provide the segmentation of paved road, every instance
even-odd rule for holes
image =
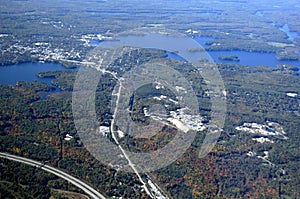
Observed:
[[[69,60],[63,60],[65,61],[69,61],[73,63],[81,64],[84,66],[90,66],[95,68],[103,73],[108,73],[114,77],[119,83],[119,87],[117,95],[116,93],[117,98],[116,103],[116,108],[115,108],[111,123],[111,131],[112,137],[115,142],[122,153],[127,160],[129,165],[137,176],[139,180],[143,185],[144,186],[142,186],[147,194],[152,198],[157,198],[156,196],[157,194],[161,196],[160,198],[165,199],[169,198],[165,196],[161,193],[163,191],[162,190],[158,185],[154,183],[150,180],[151,178],[146,174],[148,178],[148,181],[150,181],[152,186],[150,186],[151,190],[146,186],[151,184],[145,182],[142,178],[135,166],[132,162],[128,156],[126,152],[119,143],[117,138],[116,138],[114,130],[115,118],[118,111],[118,108],[121,91],[122,87],[122,83],[121,78],[118,78],[116,74],[103,68],[99,68],[95,63],[91,62],[81,62]],[[153,188],[154,189],[156,190],[154,192]],[[102,63],[100,63],[101,67]]]
[[[87,184],[76,178],[64,172],[53,167],[49,166],[37,161],[22,157],[5,153],[1,153],[0,151],[0,157],[3,158],[22,163],[32,166],[40,168],[57,176],[66,180],[82,190],[91,197],[96,199],[100,198],[101,199],[105,199],[105,197],[93,188]]]
[[[139,180],[143,185],[142,187],[151,198],[155,198],[166,199],[168,198],[162,194],[162,189],[156,184],[151,181],[150,177],[146,174],[148,178],[148,183],[145,182],[142,178],[135,166],[132,162],[128,156],[126,152],[119,143],[118,140],[115,135],[116,135],[116,132],[114,132],[115,119],[118,111],[119,103],[120,96],[122,87],[123,87],[121,79],[116,76],[116,74],[106,70],[103,70],[104,73],[108,73],[112,75],[119,83],[118,93],[115,95],[117,96],[115,109],[112,117],[111,126],[111,132],[113,140],[114,140],[118,147],[121,151],[128,162],[128,164],[132,169],[137,176]],[[150,190],[147,186],[147,184],[150,185],[151,189]],[[156,197],[156,195],[158,195],[161,197]]]

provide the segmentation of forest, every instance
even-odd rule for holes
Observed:
[[[287,195],[295,198],[299,197],[298,169],[299,159],[299,120],[295,119],[299,116],[299,102],[297,98],[290,97],[285,94],[293,90],[300,90],[299,83],[299,76],[293,67],[248,67],[235,64],[219,64],[219,69],[224,79],[228,96],[228,111],[223,132],[214,150],[206,157],[202,159],[197,158],[197,152],[204,138],[205,132],[199,132],[189,150],[179,159],[166,168],[151,173],[162,187],[174,198],[193,198],[201,197],[210,198],[247,197],[276,198]],[[108,196],[121,195],[125,198],[137,197],[142,198],[149,197],[140,190],[140,184],[135,175],[129,173],[117,172],[113,169],[102,164],[88,153],[74,127],[71,104],[72,88],[77,71],[50,71],[37,74],[41,77],[54,77],[53,85],[49,85],[39,82],[20,82],[15,86],[1,86],[0,93],[1,112],[0,125],[1,132],[0,141],[1,151],[27,157],[44,162],[66,171],[91,184]],[[27,192],[36,197],[46,198],[59,186],[68,191],[81,192],[57,178],[39,171],[31,171],[41,173],[41,178],[18,178],[24,174],[13,177],[9,177],[20,171],[13,172],[7,168],[18,168],[24,166],[9,161],[1,160],[1,173],[11,172],[11,174],[1,175],[2,187],[8,194],[12,194],[9,190],[16,189],[21,185],[31,189],[21,189],[20,194],[25,197]],[[125,71],[135,64],[132,61],[134,56],[144,57],[144,61],[159,57],[175,69],[179,71],[189,80],[196,83],[192,85],[197,94],[197,98],[201,105],[200,112],[209,118],[210,105],[209,98],[205,94],[203,78],[193,71],[193,66],[185,62],[165,58],[161,51],[145,50],[126,55],[124,60],[115,63],[128,63]],[[287,141],[272,136],[273,143],[258,143],[252,139],[260,136],[240,132],[235,129],[245,122],[263,123],[268,121],[276,122],[282,125],[288,136]],[[116,82],[109,74],[99,81],[96,100],[97,114],[99,125],[109,125],[111,117],[111,94]],[[176,129],[166,128],[161,133],[150,139],[136,139],[127,135],[121,141],[126,149],[132,151],[151,151],[168,143],[176,133]],[[151,92],[151,86],[138,90],[132,103],[132,110],[136,110],[133,116],[143,123],[147,124],[147,120],[143,120],[141,109],[150,105],[155,101],[144,99],[158,95],[173,95],[167,90],[163,90],[158,93]],[[264,156],[264,150],[269,152],[268,160],[277,166],[271,166],[257,156]],[[40,96],[52,90],[54,86],[58,86],[62,91],[48,94],[45,99]],[[68,133],[74,138],[68,141],[64,139]],[[119,66],[112,64],[112,69],[122,71]],[[251,151],[258,155],[251,157],[246,155]],[[285,170],[285,175],[279,174],[281,169]],[[38,181],[39,186],[29,186]],[[169,110],[177,108],[170,106]]]
[[[136,174],[119,170],[113,165],[108,166],[95,158],[85,146],[77,131],[72,110],[72,94],[78,71],[76,67],[81,67],[97,46],[107,40],[116,40],[116,37],[138,28],[147,29],[171,30],[198,42],[204,48],[191,48],[188,52],[235,51],[273,53],[277,60],[300,60],[300,16],[298,0],[276,0],[270,1],[248,0],[194,0],[186,1],[176,0],[142,1],[70,0],[43,1],[25,0],[0,0],[0,67],[8,67],[13,64],[30,63],[57,63],[73,70],[39,72],[35,74],[40,78],[52,78],[52,83],[18,81],[15,85],[0,85],[0,151],[34,159],[64,171],[78,178],[92,186],[108,198],[150,198]],[[215,147],[205,158],[198,158],[199,152],[208,130],[199,131],[188,150],[178,159],[167,167],[140,175],[145,182],[150,177],[162,190],[168,198],[280,198],[295,199],[300,198],[300,118],[300,85],[299,66],[283,64],[274,67],[241,65],[242,57],[233,53],[228,56],[216,57],[217,66],[225,84],[227,109],[224,127]],[[152,49],[136,49],[115,60],[105,69],[110,72],[103,75],[97,84],[95,104],[98,125],[110,128],[113,117],[112,105],[113,93],[118,83],[113,74],[120,77],[134,67],[154,60],[164,64],[179,72],[190,84],[199,103],[199,111],[205,125],[210,121],[212,106],[210,92],[207,88],[207,83],[191,63],[173,59],[168,55],[178,53]],[[62,179],[36,168],[0,158],[0,198],[86,198],[85,193]],[[154,105],[165,108],[165,113],[185,108],[171,101],[157,100],[164,96],[175,99],[175,95],[170,88],[158,90],[155,84],[149,84],[140,87],[130,97],[128,108],[132,120],[142,126],[147,126],[151,118],[144,113]],[[123,148],[132,152],[152,152],[168,144],[179,132],[169,125],[165,125],[156,135],[149,138],[136,138],[126,133],[117,139]],[[208,59],[198,59],[204,67],[211,67]],[[281,29],[286,26],[291,33],[299,33],[293,38]],[[113,141],[112,134],[107,132],[107,139]],[[114,125],[113,129],[118,130],[120,126]],[[280,129],[280,137],[276,130]]]

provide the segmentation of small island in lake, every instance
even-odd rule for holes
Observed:
[[[219,56],[218,59],[221,60],[230,61],[234,61],[239,62],[240,60],[238,56],[234,55],[230,56]]]

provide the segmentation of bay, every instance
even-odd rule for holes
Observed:
[[[61,65],[62,64],[54,63],[42,63],[39,62],[35,63],[24,63],[12,65],[5,66],[1,66],[0,69],[0,84],[7,85],[17,85],[15,84],[19,81],[34,82],[34,81],[43,82],[49,84],[51,84],[52,79],[54,78],[41,78],[37,76],[37,73],[40,72],[52,71],[61,70],[74,70],[72,69],[68,69]]]

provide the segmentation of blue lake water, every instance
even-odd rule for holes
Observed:
[[[167,51],[167,55],[169,55],[166,57],[170,58],[181,61],[188,61],[186,60],[182,57],[178,55],[175,53]]]
[[[286,24],[280,28],[279,29],[287,34],[288,38],[288,40],[293,41],[297,38],[300,38],[300,35],[296,32],[290,31],[289,26]]]
[[[207,41],[211,41],[215,39],[212,37],[194,37],[196,38],[192,38],[196,41],[200,44],[200,45],[204,47],[207,46],[206,43]]]
[[[277,60],[276,58],[276,54],[274,53],[249,52],[248,52],[235,50],[236,51],[209,51],[207,52],[215,62],[220,63],[237,63],[242,65],[251,66],[259,66],[261,65],[275,67],[279,64],[289,64],[295,66],[297,66],[300,70],[300,62],[298,61],[282,60]],[[198,42],[201,46],[205,47],[206,46],[205,42],[208,41],[214,40],[214,38],[210,37],[197,37],[193,39]],[[239,62],[226,60],[220,60],[219,57],[222,56],[231,56],[234,55],[238,56],[240,60]]]
[[[300,63],[299,61],[281,60],[277,60],[276,58],[276,54],[274,53],[261,53],[255,52],[235,51],[208,51],[208,53],[215,62],[222,63],[237,63],[242,65],[251,66],[262,66],[260,65],[275,67],[279,64],[287,64],[291,65],[296,66],[300,69]],[[232,55],[236,55],[241,60],[238,62],[234,61],[222,60],[219,59],[219,56],[230,56]]]
[[[291,32],[289,27],[288,24],[286,24],[284,25],[283,26],[278,28],[280,30],[284,32],[288,36],[288,40],[290,41],[294,41],[296,38],[300,38],[300,35],[296,32],[292,31]],[[273,26],[274,26],[278,25],[274,22],[270,22],[269,24]]]
[[[100,45],[100,44],[102,41],[94,39],[92,39],[89,41],[89,45],[92,46],[96,46]]]
[[[266,66],[275,67],[279,64],[287,64],[291,65],[296,66],[300,69],[300,62],[298,61],[290,61],[288,60],[284,61],[280,61],[276,59],[276,57],[275,53],[259,53],[255,52],[235,51],[208,51],[208,53],[211,57],[215,63],[225,63],[238,64],[248,66],[259,66],[263,65]],[[221,60],[218,58],[221,56],[233,56],[231,55],[237,55],[240,60],[238,63],[237,61]],[[167,52],[169,58],[175,59],[181,61],[186,61],[185,59],[176,54]]]
[[[102,47],[111,47],[132,44],[132,46],[142,46],[146,47],[159,46],[164,46],[167,51],[168,57],[182,61],[186,60],[176,54],[170,52],[180,52],[186,51],[186,48],[193,48],[201,46],[205,48],[206,44],[204,44],[208,41],[215,40],[211,37],[197,37],[193,38],[194,42],[189,43],[190,46],[187,46],[187,40],[182,39],[174,37],[168,37],[167,39],[162,36],[156,35],[155,34],[148,36],[138,36],[132,35],[119,37],[117,41],[105,41],[98,44]],[[276,53],[268,53],[252,52],[240,51],[236,50],[234,51],[206,51],[213,62],[220,63],[227,63],[238,64],[248,66],[259,66],[263,65],[266,66],[275,67],[280,64],[287,64],[291,65],[296,66],[300,69],[300,61],[280,60],[276,60]],[[231,56],[236,55],[240,60],[239,62],[219,59],[220,56]],[[203,57],[194,57],[199,54],[191,53],[187,52],[189,57],[191,57],[195,60]]]
[[[249,52],[244,51],[240,51],[234,50],[236,51],[209,51],[207,52],[215,62],[220,63],[236,63],[247,66],[262,66],[260,65],[275,67],[280,64],[287,64],[291,65],[296,66],[300,69],[300,61],[281,60],[277,60],[276,58],[276,54],[274,53]],[[210,37],[197,37],[193,39],[198,42],[203,47],[208,46],[205,44],[207,40],[208,41],[214,40],[214,38]],[[239,62],[226,60],[220,60],[219,57],[222,56],[231,56],[233,55],[237,55],[240,60]],[[292,37],[294,38],[298,37],[297,35],[296,37]],[[300,51],[299,54],[300,56]]]
[[[53,85],[55,89],[51,91],[40,94],[40,95],[42,99],[46,99],[48,95],[53,93],[60,92],[62,90],[52,84],[51,82],[54,78],[49,77],[45,78],[38,77],[36,73],[50,71],[72,70],[77,70],[77,68],[68,69],[57,63],[23,63],[21,64],[5,66],[0,66],[0,84],[7,85],[17,85],[15,84],[19,81],[34,82],[34,81],[39,82],[43,82],[49,85]]]
[[[67,69],[61,65],[56,63],[22,63],[22,64],[3,66],[0,67],[0,84],[7,85],[16,85],[17,81],[21,81],[34,82],[32,81],[44,82],[50,85],[53,78],[41,78],[36,75],[39,72],[53,71],[60,70],[73,70],[71,69]]]
[[[33,81],[44,82],[50,85],[53,78],[41,78],[36,75],[39,72],[51,71],[60,70],[70,70],[57,63],[24,63],[16,65],[2,66],[0,68],[0,84],[9,85],[15,85],[19,81],[24,81],[31,82]],[[276,59],[276,53],[260,53],[256,52],[234,51],[208,51],[207,53],[213,61],[220,63],[228,63],[239,64],[249,66],[258,66],[263,65],[267,66],[274,67],[279,64],[288,64],[296,66],[300,69],[300,61],[280,61]],[[143,44],[148,45],[153,43],[151,41],[155,41],[159,44],[161,38],[154,35],[151,37],[150,41],[147,40],[144,41],[140,36],[137,38],[130,38],[130,40],[136,41]],[[163,40],[170,43],[165,43],[165,46],[175,46],[175,50],[180,50],[185,46],[184,40],[178,43],[181,45],[174,45],[174,41],[179,38],[175,38],[168,40]],[[194,47],[200,44],[201,46],[205,47],[205,42],[214,39],[209,37],[200,37],[198,38],[194,38]],[[220,60],[218,56],[230,56],[235,55],[239,57],[240,61],[238,62],[234,61]],[[167,51],[168,57],[182,61],[186,61],[184,58],[170,51]],[[90,41],[95,45],[101,45],[106,42],[104,42]],[[196,60],[200,57],[193,57],[194,60]],[[60,91],[57,87],[55,91]],[[192,57],[194,53],[190,53]]]
[[[230,63],[239,64],[247,66],[262,66],[260,65],[275,67],[280,64],[287,64],[291,65],[296,66],[300,69],[300,61],[281,60],[277,60],[276,58],[276,54],[274,53],[249,52],[244,51],[240,51],[234,50],[236,51],[207,51],[207,52],[211,57],[214,62],[219,63]],[[214,38],[210,37],[195,37],[194,40],[196,41],[203,47],[208,46],[205,44],[207,40],[208,41],[214,40]],[[231,56],[233,55],[237,55],[240,60],[239,62],[226,60],[220,60],[219,57],[222,56]],[[172,58],[176,58],[174,55],[173,57],[169,57]],[[299,54],[300,56],[300,52],[298,52]]]

